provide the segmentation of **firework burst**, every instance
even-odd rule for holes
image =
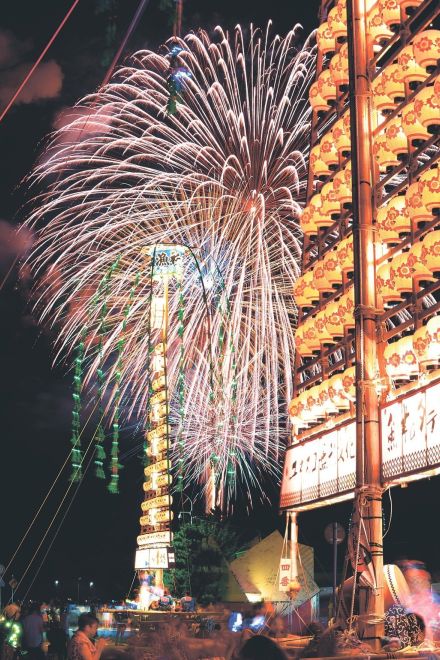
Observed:
[[[146,416],[149,380],[147,364],[151,284],[144,248],[158,243],[176,244],[190,247],[181,292],[185,301],[184,359],[185,363],[185,405],[184,428],[186,479],[202,481],[215,454],[217,475],[226,483],[231,466],[250,490],[259,470],[277,471],[285,431],[286,403],[291,394],[294,349],[292,323],[295,313],[292,288],[299,271],[300,237],[297,222],[305,195],[306,161],[309,121],[306,93],[312,74],[314,55],[309,43],[299,47],[296,27],[284,38],[270,35],[270,25],[264,34],[251,28],[244,33],[239,26],[230,35],[217,28],[213,41],[203,30],[179,40],[181,64],[191,75],[185,79],[184,99],[173,116],[167,115],[169,55],[143,51],[136,53],[106,87],[77,104],[76,117],[53,135],[41,162],[30,177],[34,205],[28,221],[38,237],[29,260],[36,277],[35,298],[40,320],[54,324],[57,332],[57,357],[64,355],[86,334],[86,382],[102,364],[106,365],[104,384],[111,402],[116,364],[113,357],[121,331],[126,332],[119,393],[128,401],[130,413]],[[177,326],[171,322],[169,341],[169,386],[175,392],[179,369]],[[105,336],[99,352],[96,347],[102,326],[102,306],[94,305],[99,285],[117,262],[113,276],[107,279]],[[179,313],[177,289],[170,296],[170,319]]]

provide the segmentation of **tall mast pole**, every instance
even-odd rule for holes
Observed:
[[[360,611],[363,628],[363,638],[378,649],[383,634],[383,624],[378,622],[384,611],[383,582],[383,558],[381,456],[379,418],[379,404],[375,383],[378,366],[376,333],[375,248],[373,218],[373,192],[374,176],[372,152],[372,96],[368,64],[370,55],[368,46],[366,17],[368,0],[347,0],[349,71],[352,91],[350,98],[353,195],[353,228],[354,270],[356,361],[356,505],[364,515],[364,522],[368,536],[375,576],[375,586],[370,589],[367,597],[361,598]]]

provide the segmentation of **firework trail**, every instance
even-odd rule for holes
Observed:
[[[29,180],[34,202],[27,220],[38,236],[29,260],[36,278],[35,299],[40,321],[53,324],[57,333],[57,359],[69,353],[87,328],[86,355],[86,382],[99,367],[97,345],[100,323],[100,311],[90,303],[105,275],[117,260],[117,268],[108,285],[106,333],[102,348],[107,396],[112,398],[115,361],[112,357],[126,317],[124,358],[121,369],[121,394],[129,403],[129,414],[146,415],[148,388],[148,328],[151,266],[145,256],[145,247],[160,243],[180,244],[192,249],[185,263],[182,293],[185,301],[184,359],[185,363],[185,468],[187,481],[202,480],[215,452],[218,474],[226,479],[230,464],[249,491],[257,483],[258,470],[276,472],[286,431],[286,403],[291,394],[294,348],[292,322],[296,313],[291,289],[299,272],[300,240],[298,221],[305,195],[309,116],[306,98],[313,71],[314,51],[309,42],[299,47],[297,27],[284,38],[270,35],[270,24],[265,32],[237,27],[230,35],[217,27],[213,40],[203,30],[180,39],[182,70],[191,72],[184,82],[184,98],[175,115],[167,115],[169,54],[138,51],[98,94],[85,97],[74,110],[76,117],[53,135],[44,155]],[[178,371],[177,329],[171,322],[168,376],[171,391],[175,391]],[[178,291],[170,291],[170,319],[178,313]],[[130,291],[133,301],[127,313]]]

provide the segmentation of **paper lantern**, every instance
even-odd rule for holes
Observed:
[[[382,241],[393,243],[398,240],[401,234],[406,234],[411,232],[411,220],[409,216],[404,195],[395,195],[383,206],[377,210],[377,216],[376,225],[379,231],[379,236]]]
[[[327,330],[335,342],[344,336],[344,328],[343,321],[339,313],[339,302],[335,301],[328,303],[323,311],[325,315],[325,323]]]
[[[387,149],[396,156],[408,153],[408,139],[402,127],[402,119],[398,116],[392,119],[387,125],[384,132],[385,134],[385,144]]]
[[[356,398],[356,370],[354,365],[345,370],[342,375],[342,382],[344,390],[345,395],[351,402],[355,402]]]
[[[440,273],[440,230],[429,232],[424,238],[420,250],[420,257],[424,265],[431,274]]]
[[[423,263],[421,255],[422,251],[422,243],[416,243],[411,246],[410,250],[397,256],[392,260],[391,265],[392,276],[395,282],[396,291],[400,293],[411,293],[413,290],[413,282],[417,283],[421,281],[433,281],[433,277],[427,266]]]
[[[411,44],[404,47],[397,56],[397,62],[401,69],[403,81],[408,84],[416,82],[423,82],[428,76],[426,69],[420,66],[416,61],[412,44]]]
[[[378,6],[376,5],[369,14],[367,21],[367,31],[373,45],[379,46],[390,39],[393,35],[393,33],[387,26],[383,20]]]
[[[309,206],[314,207],[313,221],[318,229],[330,227],[334,225],[335,220],[328,213],[324,213],[322,206],[322,197],[320,193],[313,195],[310,201]]]
[[[306,425],[308,426],[312,424],[316,423],[316,412],[318,411],[312,409],[308,407],[309,393],[306,391],[299,393],[298,397],[301,407],[302,405],[301,414],[301,418]]]
[[[412,336],[413,349],[415,353],[420,366],[425,369],[439,366],[440,360],[440,314],[430,318],[427,324],[418,329]]]
[[[310,417],[317,421],[321,421],[325,416],[325,414],[320,404],[319,393],[319,386],[314,386],[305,392],[306,396],[306,406],[309,413]]]
[[[342,271],[339,264],[338,254],[337,249],[333,249],[326,253],[323,259],[323,264],[326,278],[329,284],[333,287],[336,285],[342,285]]]
[[[293,287],[293,293],[296,304],[300,307],[312,307],[319,299],[319,293],[313,285],[313,271],[311,270],[305,272],[302,276],[298,277]]]
[[[316,326],[314,317],[308,317],[302,325],[302,333],[304,341],[313,353],[319,351],[320,347],[320,340],[318,336],[318,332]]]
[[[412,345],[412,336],[406,336],[401,339],[386,346],[384,352],[384,356],[385,368],[388,376],[394,380],[401,381],[406,381],[418,373],[418,366],[417,357]]]
[[[327,20],[319,26],[316,32],[316,37],[318,49],[323,55],[334,52],[336,48],[335,36],[329,27]]]
[[[436,67],[440,58],[440,30],[436,30],[426,30],[416,35],[413,41],[414,56],[418,64],[426,69],[429,67]]]
[[[399,26],[401,22],[400,3],[396,0],[379,0],[378,5],[379,10],[383,21],[388,28],[393,29],[393,27]]]
[[[387,95],[396,103],[402,102],[405,98],[405,85],[401,66],[397,63],[388,66],[384,69],[382,74],[383,86],[386,95]]]
[[[326,317],[325,310],[320,310],[316,315],[314,319],[315,324],[318,335],[319,341],[323,346],[334,343],[334,339],[327,327],[327,321]]]
[[[322,187],[320,192],[322,201],[321,212],[325,215],[330,215],[333,219],[337,219],[341,212],[341,205],[336,191],[334,187],[334,181],[330,181]]]
[[[394,110],[396,106],[395,101],[386,93],[385,88],[385,82],[384,71],[373,80],[372,85],[372,102],[375,109],[381,112],[387,110]]]
[[[340,269],[343,274],[347,274],[353,272],[354,268],[353,245],[353,237],[349,236],[341,240],[338,245],[336,249],[338,257],[339,265]]]
[[[318,84],[319,92],[322,98],[330,105],[336,98],[336,88],[332,79],[330,71],[326,69],[319,74],[318,80]]]
[[[321,92],[322,84],[319,79],[310,85],[309,96],[309,101],[312,108],[315,112],[327,112],[331,106],[327,103],[329,102],[323,98]]]
[[[343,294],[339,300],[338,312],[342,320],[343,325],[344,329],[350,329],[354,328],[354,287],[351,287],[347,292]]]
[[[374,138],[373,147],[373,154],[381,172],[386,172],[390,168],[396,167],[399,163],[399,161],[396,157],[393,152],[390,151],[387,144],[386,136],[383,132]]]
[[[339,374],[332,375],[328,382],[328,393],[331,400],[336,407],[340,411],[346,411],[350,409],[350,402],[346,395],[343,383],[343,376],[340,372]]]
[[[301,416],[304,405],[298,397],[294,397],[289,404],[288,409],[289,418],[292,425],[298,429],[305,428],[307,427],[307,424]]]
[[[424,88],[418,93],[414,99],[414,110],[418,120],[424,128],[428,129],[432,127],[440,125],[440,84],[429,86]],[[440,81],[440,77],[436,80]],[[435,128],[431,131],[434,132]]]
[[[313,351],[310,347],[306,342],[304,336],[304,326],[302,325],[296,329],[294,338],[296,350],[300,356],[304,358],[307,357],[311,357],[314,355]]]
[[[300,225],[301,229],[305,236],[316,236],[317,232],[317,227],[315,223],[315,213],[316,209],[314,205],[309,203],[304,209],[301,215],[300,220]]]
[[[440,170],[437,166],[424,172],[419,179],[419,190],[421,193],[422,199],[422,203],[427,209],[433,213],[440,208]]]
[[[342,87],[347,87],[349,83],[348,53],[348,46],[345,42],[341,47],[338,53],[333,56],[329,64],[329,68],[334,84],[338,90]]]
[[[318,394],[320,402],[321,407],[325,414],[328,415],[336,414],[338,411],[338,409],[334,402],[331,400],[328,389],[329,383],[328,379],[322,382],[318,387]]]
[[[402,127],[404,131],[411,143],[417,140],[423,142],[430,138],[430,134],[420,121],[415,108],[415,99],[407,104],[402,110]]]
[[[333,179],[333,186],[342,208],[349,206],[351,206],[352,200],[352,191],[351,168],[351,162],[349,162],[344,169],[336,173]]]
[[[349,156],[351,147],[350,132],[350,114],[347,110],[344,115],[334,123],[331,133],[335,146],[340,158]]]
[[[342,5],[337,5],[329,12],[327,20],[329,28],[337,41],[341,41],[346,39],[347,33],[347,25],[346,12]]]
[[[320,144],[320,156],[326,165],[331,169],[335,169],[339,164],[339,156],[333,138],[331,131],[321,139]]]
[[[405,201],[408,214],[415,229],[416,227],[422,223],[430,222],[432,220],[433,216],[432,212],[427,208],[422,198],[423,186],[419,181],[416,181],[409,186],[405,195]]]
[[[327,274],[324,268],[324,264],[323,260],[319,260],[314,266],[313,271],[313,285],[318,291],[322,293],[327,292],[332,292],[333,288],[327,279]]]
[[[385,262],[377,268],[376,275],[376,288],[384,306],[390,303],[399,302],[401,301],[401,295],[397,291],[395,287],[395,275],[390,262]]]
[[[319,178],[325,178],[330,175],[331,171],[326,163],[322,160],[321,155],[321,145],[317,144],[312,148],[310,152],[309,163],[311,171],[314,177]]]

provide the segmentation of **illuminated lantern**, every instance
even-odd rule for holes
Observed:
[[[338,154],[333,138],[331,131],[321,139],[320,146],[320,157],[324,162],[331,170],[337,168],[339,164],[339,158]]]
[[[315,214],[316,208],[313,204],[309,203],[303,211],[300,218],[300,226],[303,233],[307,236],[316,236],[317,232],[317,227],[315,223]]]
[[[325,414],[330,415],[338,413],[338,409],[333,401],[331,400],[328,389],[329,384],[329,380],[324,380],[318,387],[318,394],[320,402],[320,405]]]
[[[333,290],[332,285],[328,282],[323,260],[319,260],[315,265],[313,269],[313,286],[321,292],[332,292]]]
[[[340,203],[343,208],[351,206],[352,200],[352,192],[351,169],[351,162],[348,162],[345,168],[336,173],[333,179],[333,186]]]
[[[330,399],[339,411],[346,411],[350,409],[350,402],[346,395],[343,382],[343,374],[339,373],[334,375],[329,379],[327,388]]]
[[[413,348],[420,366],[426,369],[439,366],[440,360],[440,315],[436,315],[429,320],[427,324],[418,329],[412,336]]]
[[[319,90],[321,97],[329,104],[327,105],[332,105],[336,98],[336,88],[332,79],[330,71],[326,69],[319,74],[318,80],[318,84]]]
[[[321,157],[321,145],[317,144],[311,149],[310,153],[309,162],[311,171],[315,177],[320,178],[326,178],[330,175],[331,171],[328,166]]]
[[[337,246],[336,251],[338,256],[339,266],[341,270],[341,273],[346,274],[353,272],[354,268],[353,245],[353,237],[349,236],[341,240]]]
[[[397,116],[388,123],[385,129],[385,144],[387,149],[397,157],[402,154],[408,154],[408,139],[402,128],[402,123],[401,118]]]
[[[437,166],[424,172],[419,179],[419,187],[422,197],[422,203],[433,215],[440,207],[440,170]]]
[[[420,66],[416,61],[412,44],[411,44],[404,47],[397,56],[397,62],[401,69],[403,79],[407,84],[423,82],[428,76],[426,69]]]
[[[415,228],[422,223],[430,222],[432,220],[433,216],[432,212],[427,208],[422,199],[423,186],[418,180],[409,186],[405,195],[406,207],[410,218]]]
[[[344,390],[345,396],[353,403],[356,399],[356,382],[355,365],[345,370],[342,375],[342,382]]]
[[[293,292],[296,304],[300,307],[312,307],[319,299],[319,293],[313,285],[313,271],[309,270],[297,279],[293,287]]]
[[[306,396],[306,407],[310,415],[313,419],[317,421],[321,421],[325,416],[324,412],[320,405],[319,392],[319,386],[314,386],[305,392]]]
[[[304,423],[308,426],[315,423],[316,419],[315,415],[316,411],[313,410],[308,407],[309,393],[306,391],[299,393],[298,397],[301,407],[302,405],[301,413],[301,417]]]
[[[432,274],[424,264],[421,257],[422,249],[422,243],[415,243],[410,250],[399,255],[394,258],[391,263],[391,270],[397,292],[404,293],[411,293],[413,290],[413,280],[416,284],[421,281],[433,281]]]
[[[377,268],[376,277],[376,283],[377,291],[382,300],[383,305],[388,305],[389,303],[400,302],[401,300],[401,295],[396,291],[394,277],[395,275],[390,262],[385,262]]]
[[[315,225],[318,229],[325,228],[333,226],[335,220],[331,218],[329,214],[324,212],[322,208],[322,197],[320,193],[313,195],[308,206],[313,207],[314,211],[313,216],[313,221]]]
[[[431,274],[440,273],[440,230],[429,232],[425,237],[421,245],[421,258],[424,264]]]
[[[325,315],[325,323],[327,330],[333,339],[333,340],[337,341],[344,336],[344,328],[342,319],[339,313],[339,302],[332,302],[328,303],[323,311]]]
[[[307,428],[307,422],[302,418],[301,414],[305,405],[302,402],[299,397],[295,397],[290,403],[288,409],[289,418],[293,426],[299,429],[303,428]]]
[[[379,238],[386,243],[393,243],[397,241],[401,234],[406,234],[411,232],[411,221],[406,206],[405,195],[395,195],[383,206],[378,209],[376,224],[379,231]]]
[[[402,110],[402,127],[410,142],[419,141],[426,141],[431,135],[421,122],[415,109],[415,99],[407,104]]]
[[[367,30],[374,46],[379,46],[390,39],[393,35],[393,33],[383,21],[379,7],[376,5],[369,14],[367,25]]]
[[[315,112],[327,112],[330,107],[327,101],[323,98],[321,92],[322,84],[318,79],[310,86],[309,95],[309,101],[312,108]]]
[[[326,278],[329,284],[333,287],[342,284],[342,271],[339,265],[338,253],[336,249],[332,249],[326,253],[323,259],[323,264]]]
[[[318,49],[323,55],[334,52],[336,48],[335,37],[329,26],[327,22],[323,22],[318,28],[316,32],[316,37]]]
[[[440,30],[426,30],[416,35],[413,41],[414,56],[418,64],[426,69],[429,67],[436,67],[438,63],[440,51]]]
[[[393,168],[399,164],[399,161],[394,154],[394,153],[389,150],[387,143],[386,135],[382,133],[374,137],[373,150],[373,154],[378,164],[380,172],[386,172],[389,168]]]
[[[429,131],[430,127],[439,126],[440,124],[440,79],[438,85],[429,86],[425,87],[418,93],[414,99],[414,110],[417,116],[418,121]],[[434,133],[436,129],[432,129],[431,132]]]
[[[406,336],[401,339],[386,346],[384,352],[384,356],[385,368],[388,376],[394,380],[401,381],[406,381],[418,373],[418,366],[417,357],[413,347],[412,336]]]
[[[347,33],[347,26],[346,11],[343,3],[339,4],[329,11],[327,20],[329,28],[337,41],[342,41],[346,39]]]
[[[385,68],[382,75],[383,83],[383,88],[386,94],[396,103],[402,102],[405,98],[405,87],[402,69],[399,64],[392,64]]]
[[[400,7],[400,3],[396,0],[379,0],[378,6],[382,19],[386,26],[392,29],[397,26],[400,26],[401,20]]]
[[[372,98],[372,102],[375,109],[381,112],[387,110],[394,110],[396,106],[395,101],[386,93],[385,88],[385,84],[386,80],[383,71],[372,81],[372,89],[373,93]]]
[[[341,47],[338,53],[335,54],[330,61],[329,68],[333,81],[337,89],[346,88],[349,84],[348,54],[348,46],[345,42]]]
[[[324,309],[316,314],[315,319],[315,323],[318,334],[319,339],[321,344],[325,346],[326,345],[334,343],[334,340],[327,328],[327,321]]]
[[[298,353],[303,357],[313,357],[313,351],[305,340],[304,333],[304,323],[296,329],[294,338],[295,342],[295,347]]]
[[[302,325],[302,333],[305,344],[307,345],[312,352],[312,354],[319,351],[320,347],[320,340],[318,336],[318,332],[316,326],[314,317],[308,317]]]
[[[347,292],[343,294],[339,300],[338,312],[342,320],[343,326],[345,329],[349,329],[354,328],[354,289],[352,286]]]
[[[321,212],[325,215],[330,215],[333,219],[337,219],[341,212],[341,205],[336,191],[334,187],[334,181],[330,181],[322,187],[320,192],[322,201]]]
[[[343,116],[335,122],[331,132],[335,146],[340,158],[347,157],[350,155],[351,144],[350,137],[350,114],[348,110]]]

